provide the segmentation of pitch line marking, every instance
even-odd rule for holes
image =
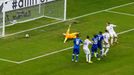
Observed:
[[[0,61],[11,62],[9,63],[19,64],[19,62],[11,60],[0,58]]]
[[[125,4],[114,7],[107,9],[106,10],[106,11],[118,8],[130,5],[134,4],[134,2],[130,2],[130,3]]]
[[[83,15],[69,19],[65,20],[68,21],[81,18],[84,17],[91,15],[92,15],[106,11],[118,8],[123,7],[129,5],[134,4],[134,2],[130,2],[130,3],[123,4],[118,6],[116,6],[106,9],[94,12]],[[18,34],[30,31],[35,30],[41,28],[51,26],[59,23],[66,22],[64,21],[60,21],[56,22],[44,25],[37,27],[25,30],[18,32],[10,34],[5,35],[5,37],[6,37]],[[2,38],[1,36],[0,38]]]
[[[49,53],[42,55],[32,58],[18,62],[17,64],[20,64],[30,61],[44,57],[58,53],[68,50],[73,48],[74,47],[70,47],[63,49],[51,52],[52,53]]]
[[[67,19],[67,21],[80,18],[85,17],[91,15],[92,15],[106,11],[112,10],[113,9],[123,7],[129,5],[134,4],[134,2],[129,2],[131,3],[124,4],[117,6],[113,7],[103,10],[98,11],[91,13],[90,13],[80,16],[69,19]],[[52,23],[45,25],[41,26],[29,29],[18,32],[6,35],[7,37],[10,36],[22,33],[30,31],[41,28],[53,25],[64,22],[66,21],[59,21],[57,22]],[[26,61],[27,60],[21,61],[19,62],[6,59],[4,59],[0,58],[1,61],[4,61],[12,63],[19,64],[26,63],[23,61],[29,62],[28,61],[28,60],[31,61],[33,59],[35,59],[35,58],[31,58],[31,60],[29,59]],[[51,53],[49,53],[49,54],[36,57],[37,60],[37,58],[42,58],[40,57],[51,55],[57,53],[55,52]],[[68,48],[65,48],[65,49],[59,51],[56,51],[59,53],[61,51],[62,52],[66,50],[67,49],[68,51]],[[70,46],[69,48],[72,49]],[[2,38],[1,36],[0,38]],[[133,28],[133,30],[134,30],[134,29]],[[125,31],[124,30],[124,32],[125,32]]]
[[[2,61],[8,62],[16,64],[20,64],[24,63],[35,60],[41,58],[51,55],[65,51],[73,48],[73,47],[74,46],[70,47],[59,50],[49,53],[35,57],[25,60],[19,61],[15,61],[1,58],[0,59]],[[117,35],[119,35],[133,31],[134,31],[134,28],[132,29],[127,30],[117,33]]]
[[[121,12],[111,11],[105,11],[107,12],[117,14],[130,16],[134,16],[134,14],[125,13]]]
[[[133,31],[134,31],[134,28],[127,30],[117,33],[117,35],[120,35],[126,33]]]
[[[63,49],[59,50],[49,53],[39,56],[25,60],[19,62],[16,64],[21,64],[27,62],[38,59],[44,57],[55,54],[68,50],[74,48],[72,47],[74,46]],[[117,35],[119,35],[133,31],[134,31],[134,28],[132,29],[127,30],[117,33]]]

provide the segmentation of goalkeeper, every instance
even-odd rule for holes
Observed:
[[[76,35],[80,34],[78,32],[70,33],[70,30],[71,26],[70,24],[66,33],[63,33],[64,37],[65,37],[64,42],[65,44],[68,39],[72,39],[76,38]]]

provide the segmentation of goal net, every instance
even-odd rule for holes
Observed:
[[[5,1],[0,3],[0,36],[4,36],[5,34],[5,27],[8,26],[15,25],[17,23],[21,23],[29,21],[38,19],[43,17],[59,20],[66,20],[66,0],[10,0],[6,1],[6,0]]]
[[[3,32],[2,34],[3,30],[3,14],[0,10],[0,36],[2,36]]]

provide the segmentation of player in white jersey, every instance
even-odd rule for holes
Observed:
[[[89,36],[88,35],[84,42],[83,48],[84,52],[86,55],[86,61],[89,63],[93,63],[91,60],[91,53],[88,46],[93,43],[89,40]]]
[[[114,29],[114,28],[117,26],[108,22],[106,28],[106,29],[109,33],[111,38],[110,40],[110,44],[113,45],[113,42],[117,43],[117,37],[118,37]]]
[[[105,51],[104,53],[105,57],[108,52],[110,47],[109,41],[110,37],[110,35],[106,29],[105,32],[103,35],[104,39],[103,44],[103,50]]]

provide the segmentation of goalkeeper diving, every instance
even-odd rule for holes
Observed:
[[[65,44],[68,39],[73,39],[77,37],[75,36],[79,34],[79,32],[70,33],[71,24],[70,24],[65,34],[64,32],[63,34],[65,38],[64,41]]]

